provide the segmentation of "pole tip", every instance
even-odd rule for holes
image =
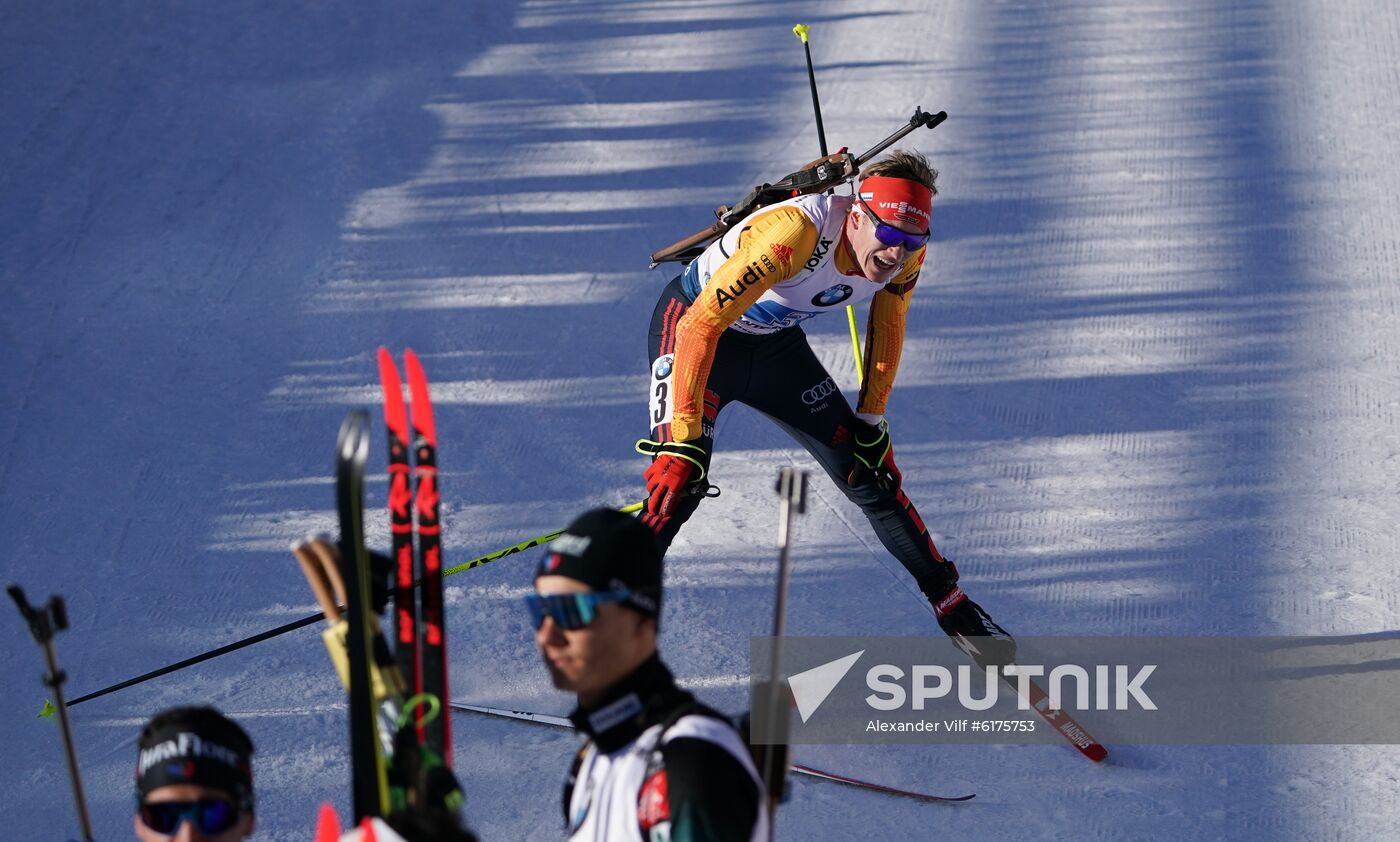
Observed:
[[[793,32],[804,44],[808,43],[808,37],[809,27],[804,24],[796,24],[793,28]]]

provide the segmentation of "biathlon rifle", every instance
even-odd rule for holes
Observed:
[[[708,245],[758,209],[796,196],[820,193],[850,181],[859,175],[861,167],[907,135],[920,127],[934,128],[948,118],[945,111],[929,114],[917,107],[908,122],[860,156],[853,155],[844,147],[836,153],[817,159],[776,182],[760,184],[734,206],[721,206],[715,210],[716,222],[709,227],[653,253],[650,258],[652,268],[666,262],[688,263],[700,255]]]

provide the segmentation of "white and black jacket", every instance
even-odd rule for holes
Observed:
[[[564,791],[565,819],[571,842],[635,840],[646,842],[767,842],[768,824],[761,782],[745,743],[727,718],[697,703],[693,696],[677,687],[667,667],[655,656],[611,689],[602,702],[589,710],[578,709],[569,718],[590,738],[577,755]]]

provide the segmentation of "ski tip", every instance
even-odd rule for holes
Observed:
[[[404,353],[405,370],[408,380],[411,399],[413,403],[413,426],[427,438],[430,443],[436,446],[435,424],[432,411],[428,381],[418,356],[412,349],[406,349]]]
[[[1098,763],[1105,761],[1108,755],[1107,749],[1101,745],[1096,743],[1082,749],[1082,753],[1093,762]]]
[[[400,387],[400,380],[397,366],[391,353],[385,348],[381,346],[378,351],[378,364],[382,384],[387,396],[395,386]]]
[[[47,718],[52,718],[57,711],[51,700],[46,699],[39,713],[36,718],[46,719]]]
[[[340,825],[334,807],[328,803],[323,803],[319,810],[315,834],[315,842],[338,842],[341,835]]]
[[[405,348],[404,355],[405,371],[410,383],[411,389],[415,380],[421,381],[425,380],[423,368],[420,360],[417,354],[410,348]]]

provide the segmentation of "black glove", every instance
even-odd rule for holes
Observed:
[[[1002,628],[976,603],[966,596],[960,587],[955,585],[950,592],[934,604],[940,627],[947,633],[956,647],[968,655],[978,664],[984,667],[991,665],[1004,666],[1015,662],[1016,646],[1014,639]]]
[[[890,492],[898,491],[902,483],[902,475],[895,464],[887,423],[883,420],[877,425],[870,425],[856,418],[853,436],[855,464],[847,476],[848,485],[856,486],[865,481],[868,475],[873,474],[881,485]]]

